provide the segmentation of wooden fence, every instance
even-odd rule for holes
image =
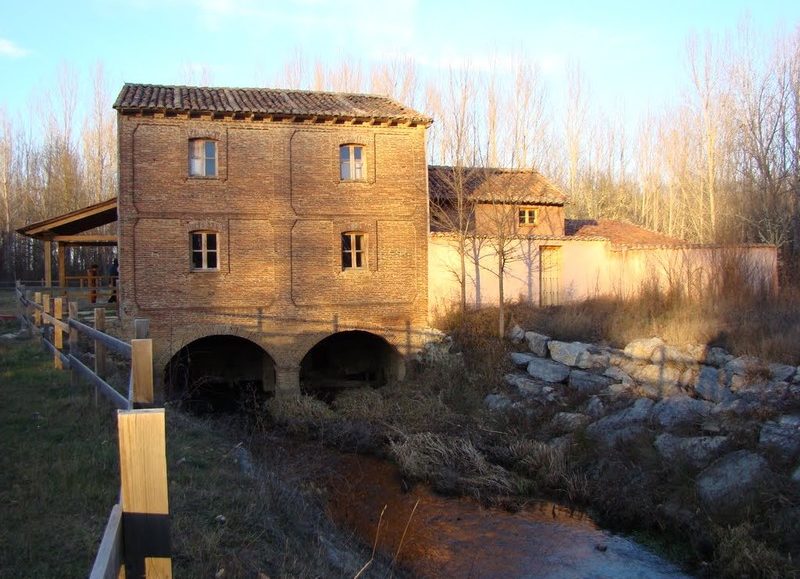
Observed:
[[[163,408],[148,408],[153,402],[152,341],[146,338],[148,331],[147,320],[135,320],[135,338],[128,343],[105,333],[105,308],[94,308],[94,327],[79,321],[77,304],[44,292],[33,292],[18,284],[16,288],[20,318],[27,329],[39,338],[44,348],[53,354],[54,367],[71,371],[71,384],[76,387],[82,379],[95,387],[95,403],[101,395],[116,408],[119,440],[121,490],[119,503],[112,508],[90,576],[91,579],[126,577],[172,578],[165,442],[165,414]],[[109,350],[129,361],[131,366],[126,394],[121,393],[106,381]],[[89,338],[94,343],[94,369],[81,362],[79,350],[79,334]],[[66,354],[64,346],[64,335],[68,336]]]

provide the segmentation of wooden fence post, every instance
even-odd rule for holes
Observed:
[[[148,339],[132,339],[131,344],[132,353],[131,360],[131,387],[129,395],[130,402],[134,406],[150,405],[154,402],[153,381],[152,340]]]
[[[118,411],[118,421],[123,535],[126,578],[172,578],[167,473],[165,447],[165,416],[164,409]]]
[[[63,364],[61,359],[61,355],[63,348],[62,328],[57,324],[53,324],[54,340],[54,346],[57,350],[54,354],[54,364],[56,369],[63,370]],[[63,298],[59,297],[54,299],[53,306],[54,311],[53,316],[57,321],[62,321],[63,317]]]
[[[49,341],[51,340],[49,332],[48,324],[44,318],[44,314],[50,315],[52,311],[51,302],[52,302],[50,293],[42,293],[41,296],[42,313],[41,320],[41,326],[42,332],[41,334],[43,339]],[[41,345],[44,347],[44,344]]]
[[[41,312],[39,308],[34,308],[34,324],[38,329],[41,325]],[[42,305],[42,296],[41,292],[34,292],[34,303],[38,305]]]
[[[79,357],[79,341],[78,330],[74,327],[70,326],[69,337],[68,341],[69,347],[69,354],[77,358]],[[68,313],[70,319],[77,320],[78,316],[78,304],[75,300],[68,303]],[[71,387],[77,387],[79,378],[76,368],[72,366],[71,371]]]
[[[95,374],[104,379],[106,375],[106,349],[104,344],[98,340],[94,340],[95,366],[94,365]],[[95,329],[104,332],[106,328],[105,308],[94,308],[94,325]]]

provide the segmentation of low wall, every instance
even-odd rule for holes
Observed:
[[[620,248],[603,239],[520,237],[511,244],[504,277],[504,295],[506,299],[541,304],[542,279],[549,277],[551,283],[557,286],[558,302],[568,302],[603,296],[632,297],[646,284],[655,284],[663,290],[673,289],[695,294],[727,284],[749,284],[754,287],[777,288],[777,248],[768,245],[726,246],[645,247]],[[429,285],[429,311],[434,313],[460,300],[460,259],[455,236],[435,232],[430,237],[428,249]],[[466,258],[467,302],[472,305],[489,305],[498,303],[498,266],[497,251],[489,238],[468,239]],[[558,248],[559,264],[556,271],[542,271],[541,247]]]

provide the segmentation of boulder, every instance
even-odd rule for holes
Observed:
[[[583,369],[596,368],[604,368],[608,367],[610,358],[609,354],[592,345],[579,342],[573,342],[569,343],[552,340],[548,342],[548,348],[551,358],[566,365]]]
[[[654,337],[653,338],[639,339],[634,340],[624,347],[624,353],[631,358],[641,360],[651,360],[656,349],[665,346],[664,342],[660,338]]]
[[[768,365],[768,366],[772,379],[781,382],[789,382],[795,375],[798,369],[794,366],[782,364],[772,363]]]
[[[798,464],[798,465],[794,470],[791,476],[791,479],[796,482],[800,483],[800,464]]]
[[[728,362],[735,358],[722,348],[717,347],[713,347],[708,350],[706,358],[706,364],[720,368],[724,367]]]
[[[507,335],[510,340],[516,343],[522,342],[525,338],[525,330],[518,325],[514,323],[507,331]]]
[[[604,371],[603,375],[611,378],[614,382],[624,384],[629,386],[633,384],[633,379],[624,371],[620,368],[616,366],[610,366]]]
[[[635,386],[632,381],[629,383],[622,383],[612,384],[608,389],[608,394],[613,398],[625,397],[625,396],[629,397],[634,394]]]
[[[527,367],[528,374],[539,380],[543,380],[547,382],[556,383],[562,382],[567,379],[570,373],[569,367],[556,361],[542,358],[534,358],[529,363]]]
[[[644,423],[647,419],[653,406],[653,401],[646,398],[639,398],[632,406],[598,420],[587,427],[587,434],[603,445],[610,447],[620,442],[627,442],[646,432],[646,428]]]
[[[569,412],[560,412],[555,414],[551,422],[551,427],[555,430],[563,433],[572,432],[586,425],[590,422],[590,418],[584,414]]]
[[[765,422],[762,426],[759,438],[759,448],[771,449],[778,453],[783,459],[791,459],[800,454],[800,415],[783,415],[776,421]]]
[[[730,389],[720,383],[720,371],[713,367],[709,366],[702,366],[699,373],[695,387],[696,393],[704,399],[714,402],[728,402],[735,398]]]
[[[745,505],[756,496],[758,491],[771,475],[767,461],[759,454],[746,450],[740,450],[726,455],[716,460],[699,474],[696,481],[697,496],[701,504],[712,513],[723,514],[735,511]]]
[[[586,405],[585,409],[585,413],[590,417],[594,419],[598,419],[602,417],[605,413],[605,406],[599,396],[595,395],[589,399]]]
[[[740,417],[752,415],[760,409],[760,405],[756,402],[736,398],[728,400],[715,404],[711,411],[712,416],[728,415],[732,415]]]
[[[515,352],[511,352],[510,356],[513,364],[518,367],[527,367],[528,363],[537,357],[532,354],[528,353]]]
[[[757,372],[764,372],[766,375],[767,369],[761,361],[760,359],[752,356],[739,356],[728,361],[724,368],[728,376],[736,375],[743,376],[750,374],[751,375]]]
[[[657,450],[664,460],[670,463],[686,464],[693,468],[698,469],[704,468],[723,453],[729,446],[729,437],[723,436],[679,437],[669,433],[663,433],[656,437],[654,444]]]
[[[636,381],[640,383],[649,385],[655,388],[657,394],[668,395],[675,392],[681,392],[680,383],[681,371],[678,367],[671,365],[647,364],[628,369],[631,377]]]
[[[528,374],[509,373],[503,376],[506,384],[518,390],[520,394],[531,396],[537,396],[542,393],[543,385],[541,382],[531,379]]]
[[[484,400],[484,404],[487,408],[489,410],[493,412],[500,412],[508,410],[513,406],[513,402],[506,396],[502,394],[488,394]]]
[[[569,387],[581,393],[593,394],[605,389],[613,383],[612,379],[602,375],[576,369],[570,371],[568,383]]]
[[[525,332],[524,338],[527,342],[530,351],[540,357],[546,357],[548,354],[548,343],[551,339],[550,337],[531,331]]]
[[[656,403],[652,409],[652,419],[662,427],[668,429],[686,426],[699,425],[705,417],[707,417],[714,405],[707,401],[699,400],[683,395],[664,399]]]
[[[706,351],[704,346],[696,345],[689,346],[684,349],[680,349],[674,346],[666,344],[655,348],[651,357],[650,361],[657,364],[668,362],[686,365],[699,363],[705,360]]]

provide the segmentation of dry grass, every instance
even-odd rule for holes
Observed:
[[[487,461],[485,457],[468,439],[429,433],[419,433],[391,443],[390,452],[404,474],[410,478],[431,482],[437,491],[449,494],[466,494],[480,500],[502,495],[510,494],[517,488],[513,476],[504,469]]]

